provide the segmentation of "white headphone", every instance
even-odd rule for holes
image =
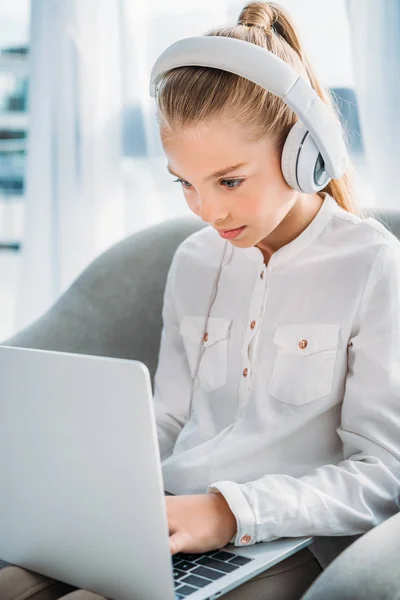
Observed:
[[[189,66],[199,66],[215,68],[239,75],[257,84],[281,98],[296,114],[299,119],[289,132],[282,151],[281,166],[284,179],[290,187],[304,193],[312,194],[321,190],[329,183],[330,179],[338,179],[345,173],[348,155],[342,135],[334,116],[315,91],[291,66],[271,52],[257,45],[244,41],[222,36],[200,36],[179,40],[167,48],[156,61],[151,72],[150,85],[150,95],[156,98],[157,86],[165,73],[178,67]]]

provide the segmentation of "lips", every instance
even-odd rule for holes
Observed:
[[[241,227],[229,230],[218,230],[218,232],[220,236],[226,239],[232,239],[238,237],[246,227],[247,226],[243,226]]]
[[[241,226],[241,227],[226,230],[218,229],[217,231],[222,234],[224,234],[236,231],[244,227],[245,226]]]

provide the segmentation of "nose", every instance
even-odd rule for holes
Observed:
[[[205,222],[211,224],[218,222],[224,222],[229,213],[228,209],[224,202],[223,202],[215,196],[200,197],[199,194],[198,203],[198,216]]]

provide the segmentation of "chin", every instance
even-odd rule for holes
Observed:
[[[243,248],[249,248],[254,246],[255,244],[250,241],[247,239],[230,239],[232,240],[228,240],[232,245],[237,246]]]

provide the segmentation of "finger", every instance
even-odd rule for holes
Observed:
[[[170,536],[175,533],[178,532],[179,528],[179,524],[171,519],[168,520],[168,524],[169,534]]]
[[[177,531],[171,535],[169,539],[170,549],[171,555],[187,550],[188,550],[187,545],[187,536],[185,532],[181,531]]]

